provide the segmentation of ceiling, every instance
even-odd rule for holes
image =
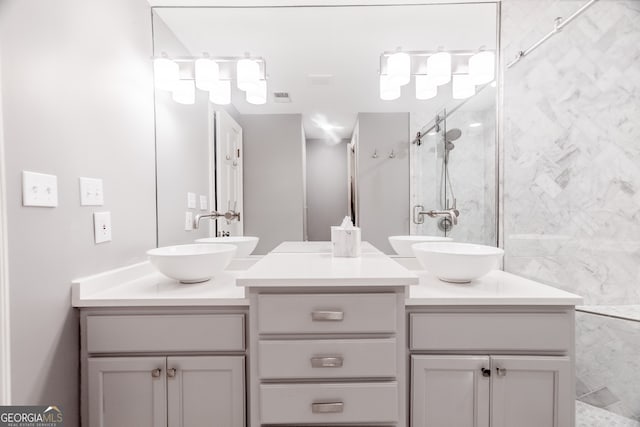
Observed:
[[[425,101],[415,100],[413,82],[403,87],[400,99],[393,101],[383,101],[379,99],[378,84],[380,54],[398,48],[407,51],[435,50],[441,47],[447,50],[475,50],[482,46],[495,50],[496,30],[496,5],[492,3],[472,4],[371,6],[313,7],[263,7],[153,8],[155,12],[192,56],[199,56],[206,52],[213,56],[258,56],[266,59],[268,78],[268,100],[266,105],[253,105],[246,102],[242,92],[232,92],[232,102],[241,114],[268,114],[301,113],[307,138],[324,138],[328,136],[318,123],[327,123],[334,128],[328,132],[339,138],[349,138],[359,112],[435,112],[452,103],[450,84],[440,87],[437,98]],[[289,92],[292,103],[274,103],[273,92]],[[155,55],[166,49],[161,41],[167,38],[156,37]]]

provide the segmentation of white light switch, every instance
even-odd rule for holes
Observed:
[[[57,207],[58,203],[57,184],[57,176],[33,172],[22,171],[22,186],[23,206]]]
[[[199,198],[200,204],[200,210],[206,211],[208,203],[207,202],[207,196],[202,195],[201,194]]]
[[[103,183],[102,179],[79,177],[80,185],[80,194],[81,206],[102,206],[104,203],[103,187]]]
[[[95,243],[100,243],[110,241],[112,240],[112,236],[111,217],[110,212],[94,212],[94,229]]]
[[[188,192],[187,195],[187,207],[190,209],[195,209],[196,207],[196,194],[194,193]]]
[[[186,211],[185,214],[185,220],[184,229],[185,231],[189,231],[193,230],[193,213],[190,211]]]

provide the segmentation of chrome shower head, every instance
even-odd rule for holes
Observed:
[[[451,142],[455,141],[460,138],[462,134],[461,130],[457,128],[455,128],[448,130],[445,134],[445,141],[447,142]]]

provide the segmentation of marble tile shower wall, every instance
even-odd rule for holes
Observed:
[[[455,226],[449,235],[457,241],[496,245],[495,200],[495,110],[493,105],[486,109],[477,111],[459,111],[451,115],[446,121],[446,130],[457,128],[462,131],[461,137],[452,143],[456,146],[450,153],[449,171],[454,192],[460,212],[459,224]],[[442,208],[439,195],[441,190],[443,145],[441,137],[436,135],[425,135],[422,146],[411,145],[411,205],[422,204],[426,210]],[[426,217],[423,225],[411,224],[411,233],[423,235],[445,235],[438,227],[436,219]],[[410,135],[416,135],[417,131],[432,119],[420,113],[412,113],[410,120]],[[473,122],[482,126],[469,127]]]
[[[505,72],[504,91],[504,237],[506,253],[505,269],[581,294],[587,304],[632,304],[640,301],[640,0],[609,0],[598,2],[558,34],[514,67]],[[567,17],[584,4],[584,0],[505,0],[502,4],[502,43],[504,58],[508,61],[520,50],[529,46],[550,30],[556,17]]]

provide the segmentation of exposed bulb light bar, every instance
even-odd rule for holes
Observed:
[[[451,80],[451,54],[447,52],[439,52],[430,56],[427,60],[427,66],[426,73],[432,77],[434,83],[438,86],[446,84]]]
[[[482,51],[470,57],[469,62],[469,74],[474,84],[479,85],[485,84],[491,82],[495,76],[495,56],[493,52],[487,51]]]
[[[244,91],[254,90],[258,87],[260,79],[260,67],[257,61],[244,58],[246,59],[240,59],[237,63],[236,69],[237,73],[237,88]]]
[[[388,57],[387,64],[387,74],[392,85],[400,87],[409,83],[411,78],[411,58],[409,54],[402,52],[396,52]]]
[[[399,98],[401,94],[401,90],[399,86],[392,84],[388,75],[380,75],[380,98],[383,100],[394,100]]]
[[[433,98],[437,96],[437,86],[433,80],[430,75],[416,75],[415,79],[415,83],[416,99],[421,100],[427,100]]]
[[[258,80],[255,86],[249,88],[246,92],[246,101],[251,104],[258,105],[265,104],[267,100],[267,91],[266,80]]]
[[[174,87],[172,96],[174,101],[178,103],[187,105],[195,103],[195,88],[193,80],[178,80]]]
[[[470,97],[475,94],[475,86],[471,78],[468,74],[461,74],[459,75],[454,75],[452,85],[452,97],[455,99],[465,99]]]
[[[219,78],[219,65],[215,61],[208,58],[200,58],[195,61],[195,84],[198,89],[206,91],[210,91]]]
[[[156,88],[161,90],[172,91],[179,78],[179,67],[177,63],[167,58],[156,58],[153,62],[155,84]]]
[[[209,93],[209,98],[212,103],[219,105],[226,105],[230,104],[231,100],[231,82],[228,80],[216,80],[213,84]]]

